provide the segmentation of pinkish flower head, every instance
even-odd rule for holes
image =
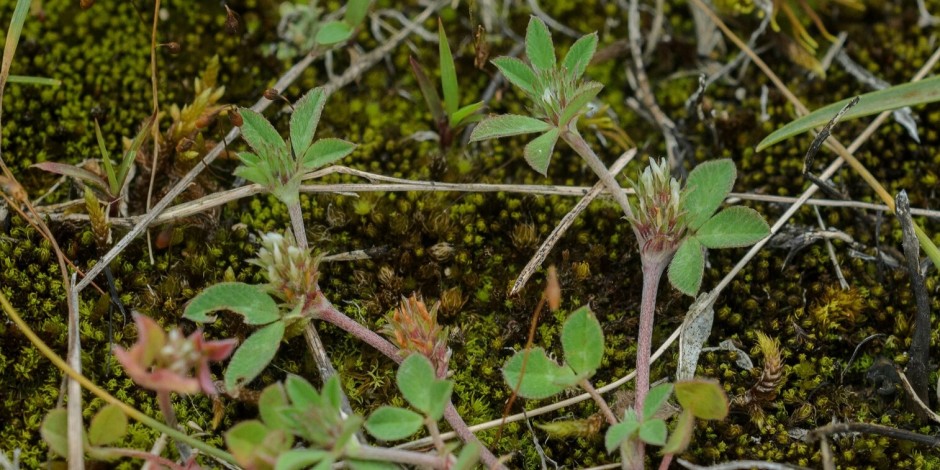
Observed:
[[[428,358],[434,366],[438,377],[446,378],[451,351],[447,344],[448,331],[437,322],[437,311],[440,303],[434,305],[429,311],[423,301],[415,295],[409,298],[402,298],[400,307],[394,310],[388,317],[388,323],[382,328],[382,332],[388,336],[393,343],[400,348],[403,355],[418,353]]]
[[[198,330],[186,338],[178,328],[167,332],[151,318],[134,312],[134,317],[138,327],[138,338],[136,343],[128,349],[115,345],[114,351],[115,357],[124,367],[129,377],[141,386],[157,391],[172,391],[185,394],[203,393],[216,394],[209,368],[209,361],[222,361],[231,354],[238,340],[205,341],[202,330]]]
[[[650,165],[641,173],[638,182],[631,182],[636,194],[637,202],[631,201],[633,216],[631,222],[638,236],[641,253],[648,255],[667,253],[671,254],[677,249],[687,230],[687,223],[685,219],[685,212],[682,208],[682,200],[685,196],[679,182],[670,176],[667,163],[664,159],[658,163],[651,158]]]

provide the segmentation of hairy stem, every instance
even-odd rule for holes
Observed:
[[[315,317],[328,322],[340,328],[365,342],[399,364],[404,360],[398,348],[381,336],[352,319],[337,309],[321,293],[313,307]],[[505,468],[494,455],[479,440],[469,428],[452,403],[448,403],[444,412],[444,417],[460,438],[467,443],[473,442],[479,444],[481,449],[481,460],[490,468]]]
[[[305,251],[308,247],[308,241],[307,241],[301,206],[299,202],[288,205],[288,210],[291,222],[293,234],[299,248]]]
[[[635,409],[641,418],[644,401],[649,390],[650,376],[651,345],[657,294],[662,274],[671,256],[664,253],[645,254],[641,251],[643,280],[637,349],[637,365]],[[645,444],[637,439],[634,463],[635,468],[642,469],[645,450]]]
[[[619,422],[605,400],[587,379],[582,379],[579,384],[592,398],[598,405],[605,417],[609,425],[614,425]]]
[[[622,187],[617,182],[612,174],[579,133],[575,130],[568,129],[561,133],[562,139],[583,158],[588,165],[595,173],[611,194],[614,199],[622,209],[629,219],[633,219],[632,209]]]
[[[359,459],[401,463],[424,468],[447,469],[449,465],[448,459],[445,457],[424,453],[399,449],[368,446],[363,446],[355,451],[354,457]]]

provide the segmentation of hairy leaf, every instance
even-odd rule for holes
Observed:
[[[672,285],[678,290],[686,295],[695,296],[698,292],[701,286],[704,272],[704,257],[703,248],[701,244],[695,236],[688,236],[680,245],[669,265],[668,272],[668,277]]]
[[[96,446],[102,446],[110,444],[118,440],[123,437],[127,430],[128,421],[126,415],[118,406],[109,404],[98,411],[92,419],[88,432],[88,440],[91,445]]]
[[[664,383],[650,389],[643,404],[643,420],[650,420],[660,409],[667,401],[673,389],[673,385],[669,383]]]
[[[313,140],[327,97],[325,92],[321,86],[310,90],[299,100],[295,103],[293,113],[290,119],[290,139],[295,155],[298,156],[304,155]]]
[[[599,92],[604,88],[602,84],[595,82],[589,82],[582,85],[577,92],[566,105],[561,114],[559,121],[561,127],[568,126],[569,122],[581,113],[589,102],[594,99]]]
[[[293,449],[279,455],[275,466],[275,470],[300,470],[310,468],[315,464],[319,463],[326,457],[330,455],[328,451],[319,449]],[[333,463],[330,460],[330,465]]]
[[[307,150],[303,156],[302,165],[305,170],[309,171],[332,163],[348,155],[355,149],[356,145],[343,139],[333,138],[324,138],[313,143]]]
[[[563,67],[567,70],[570,79],[578,79],[583,75],[596,50],[598,39],[597,33],[593,33],[581,37],[571,46],[562,62]]]
[[[403,439],[412,435],[420,429],[423,423],[424,418],[420,415],[410,410],[391,406],[382,406],[372,413],[365,423],[365,427],[368,432],[375,437],[381,440],[389,441]]]
[[[528,24],[525,41],[526,54],[530,61],[536,69],[544,71],[554,67],[556,60],[552,39],[548,29],[542,20],[535,16],[531,16]]]
[[[251,325],[262,325],[270,323],[280,318],[280,313],[276,302],[264,291],[263,287],[239,282],[226,282],[213,285],[205,289],[187,304],[184,310],[184,318],[201,323],[211,323],[217,318],[208,314],[222,310],[228,310],[243,316],[245,323]]]
[[[605,435],[605,446],[609,454],[620,447],[623,443],[634,435],[638,431],[640,424],[635,414],[634,410],[630,407],[625,413],[624,419],[619,423],[609,427]]]
[[[525,92],[530,95],[536,95],[535,89],[536,77],[531,68],[520,59],[512,57],[503,56],[495,58],[491,61],[500,71],[508,81]]]
[[[276,321],[251,334],[234,353],[224,374],[226,390],[237,390],[257,377],[267,366],[273,358],[279,348],[285,329],[284,322]]]
[[[711,420],[721,420],[727,416],[729,409],[728,399],[722,387],[717,381],[702,379],[676,382],[674,386],[677,400],[684,409],[689,410],[696,418]]]
[[[531,117],[511,114],[490,117],[482,121],[476,126],[471,134],[470,141],[473,142],[487,139],[504,137],[546,131],[554,127],[547,122]]]
[[[662,454],[678,454],[684,452],[690,442],[691,438],[694,433],[694,417],[689,410],[683,410],[677,420],[672,433],[662,450]]]
[[[588,306],[583,306],[570,315],[564,323],[561,338],[566,363],[577,374],[592,375],[601,366],[604,350],[604,338],[600,324]]]
[[[664,420],[660,419],[653,419],[651,420],[646,420],[641,423],[639,430],[639,437],[642,441],[652,445],[662,446],[666,443],[667,437],[667,428]]]
[[[282,154],[286,155],[288,153],[286,144],[276,130],[264,116],[253,110],[246,108],[240,108],[238,112],[242,119],[241,134],[244,139],[260,158],[268,160],[276,159]]]
[[[411,405],[435,421],[441,419],[445,406],[449,403],[453,385],[451,381],[437,379],[431,362],[425,357],[419,354],[411,354],[402,362],[397,373],[396,379],[398,386],[404,397]]]
[[[513,389],[519,386],[518,393],[521,397],[536,399],[550,397],[564,390],[566,386],[558,383],[569,383],[574,374],[570,368],[559,365],[548,357],[544,349],[540,348],[528,349],[528,357],[524,374],[522,374],[522,366],[526,351],[516,352],[503,368],[504,377],[509,387]],[[521,385],[519,379],[521,374],[522,378]]]
[[[553,150],[559,136],[559,128],[553,127],[544,134],[534,139],[525,146],[524,151],[524,156],[528,164],[534,169],[542,175],[546,175],[549,164],[552,156]]]
[[[696,237],[704,247],[711,248],[728,248],[750,246],[769,235],[770,229],[763,217],[753,209],[741,206],[733,206],[723,210],[707,221],[699,230]]]
[[[691,230],[698,230],[716,211],[730,192],[736,177],[736,167],[731,159],[720,159],[705,162],[698,165],[691,171],[685,185],[687,194],[683,201],[688,223]]]
[[[62,408],[57,408],[52,410],[47,414],[42,423],[40,429],[40,434],[42,438],[53,452],[63,457],[68,457],[68,439],[67,435],[68,425],[68,414],[66,409]]]

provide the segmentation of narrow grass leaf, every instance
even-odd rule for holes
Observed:
[[[643,404],[643,420],[650,420],[660,409],[667,401],[673,390],[673,385],[669,383],[664,383],[650,389]]]
[[[285,324],[279,320],[264,327],[250,335],[234,353],[224,374],[226,390],[235,390],[239,389],[257,377],[270,362],[279,348],[285,329]]]
[[[457,128],[472,121],[472,118],[482,119],[482,116],[476,113],[482,109],[485,104],[481,101],[463,107],[457,110],[456,112],[449,116],[449,123],[451,128]]]
[[[281,137],[267,119],[259,113],[253,110],[246,108],[240,108],[239,113],[243,121],[241,128],[241,134],[244,139],[261,158],[271,158],[274,156],[267,154],[271,152],[288,154],[286,144]]]
[[[126,178],[132,164],[135,160],[138,152],[152,132],[152,127],[156,117],[153,114],[142,127],[131,143],[130,147],[123,155],[117,171],[116,178],[119,186],[118,191],[119,193],[127,183]]]
[[[721,420],[727,416],[729,409],[728,399],[722,387],[717,381],[702,379],[675,382],[674,389],[677,400],[684,409],[688,410],[697,418],[709,420]]]
[[[212,323],[216,318],[209,313],[224,310],[228,310],[243,316],[245,324],[254,325],[261,325],[270,323],[280,318],[280,311],[275,301],[259,286],[237,282],[223,282],[208,287],[187,304],[184,310],[184,318],[200,323]]]
[[[109,192],[112,196],[116,197],[119,191],[118,186],[117,177],[113,167],[109,152],[106,147],[106,143],[101,132],[97,119],[95,119],[95,127],[97,143],[102,156],[101,160],[108,180],[109,187]]]
[[[504,56],[496,58],[491,61],[500,71],[509,82],[521,89],[528,95],[536,95],[535,89],[536,77],[531,68],[518,58]]]
[[[736,178],[736,167],[731,159],[720,159],[705,162],[698,165],[690,172],[685,185],[686,191],[686,196],[683,201],[687,219],[691,230],[698,230],[716,211],[730,192]]]
[[[6,85],[13,59],[23,27],[31,5],[31,0],[18,0],[15,7],[10,23],[5,42],[2,63],[0,67],[0,94]]]
[[[696,236],[703,246],[710,248],[728,248],[749,246],[769,235],[770,229],[767,223],[760,214],[751,208],[740,206],[733,206],[723,210],[707,221],[699,230]]]
[[[428,77],[420,63],[412,56],[409,60],[412,70],[415,76],[422,94],[435,123],[441,123],[447,118],[442,105],[440,97],[436,89]]]
[[[315,37],[315,41],[321,45],[332,45],[346,40],[350,38],[352,34],[352,28],[344,22],[340,21],[332,21],[321,25]]]
[[[439,56],[441,79],[445,107],[445,111],[448,116],[453,115],[457,110],[459,106],[459,89],[454,60],[442,22],[439,19]]]
[[[682,243],[678,249],[669,265],[668,272],[668,277],[670,282],[676,289],[685,294],[691,296],[695,296],[698,292],[701,286],[704,272],[704,255],[702,245],[695,236],[689,236]]]
[[[567,70],[569,78],[573,80],[582,77],[596,50],[598,39],[597,33],[593,33],[581,37],[571,46],[562,62],[563,67]]]
[[[110,189],[108,183],[98,175],[92,172],[76,166],[55,162],[41,162],[30,166],[36,168],[52,173],[72,177],[84,183],[92,185],[101,191],[110,194]]]
[[[666,443],[668,431],[664,420],[660,419],[644,420],[639,429],[639,438],[645,443],[658,446],[662,446]]]
[[[514,389],[519,386],[518,395],[526,398],[537,399],[550,397],[563,391],[566,387],[557,383],[574,374],[570,370],[559,365],[548,357],[544,349],[540,348],[528,349],[528,357],[524,374],[522,374],[522,365],[527,351],[516,352],[503,368],[503,374],[508,386]],[[522,378],[521,385],[519,379],[521,374]]]
[[[490,117],[482,121],[476,126],[471,134],[470,141],[473,142],[487,139],[504,137],[546,131],[554,127],[547,122],[531,117],[511,114]]]
[[[294,104],[294,111],[290,119],[290,139],[295,155],[299,156],[304,154],[312,142],[327,98],[325,91],[321,87],[317,87],[310,90],[299,100]]]
[[[57,86],[61,85],[61,80],[43,77],[27,76],[12,75],[8,77],[8,83],[15,83],[36,85],[49,86]]]
[[[542,20],[535,16],[531,16],[528,24],[525,42],[526,54],[535,68],[542,71],[549,70],[555,66],[556,60],[552,39],[549,30]]]
[[[335,162],[348,155],[355,149],[356,145],[343,139],[333,138],[325,138],[317,141],[312,144],[303,155],[302,164],[303,169],[309,171]]]
[[[559,137],[559,128],[553,127],[544,134],[538,137],[527,144],[524,149],[524,157],[529,165],[538,172],[543,175],[547,175],[547,170],[552,156],[554,147]]]
[[[904,107],[940,101],[940,76],[936,76],[916,82],[908,83],[861,95],[859,103],[844,114],[842,121],[858,118]],[[770,134],[758,144],[757,151],[763,150],[779,142],[807,131],[824,125],[846,105],[853,98],[849,98],[823,107],[793,121]]]
[[[601,366],[604,350],[604,339],[601,325],[588,306],[583,306],[570,315],[564,324],[561,336],[565,362],[577,374],[586,374],[590,376]]]
[[[127,430],[128,421],[126,415],[117,405],[109,404],[98,411],[92,419],[88,432],[88,440],[91,445],[96,446],[102,446],[110,444],[122,438]]]
[[[419,414],[409,410],[392,406],[382,406],[372,413],[365,423],[366,430],[372,435],[380,440],[389,441],[397,440],[406,438],[414,434],[421,428],[424,418]]]

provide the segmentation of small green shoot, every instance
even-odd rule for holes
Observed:
[[[439,59],[441,78],[441,86],[443,93],[443,104],[437,90],[431,82],[425,69],[414,57],[410,57],[410,64],[419,86],[420,90],[436,124],[441,149],[449,148],[453,142],[454,136],[458,130],[470,124],[480,121],[483,117],[479,112],[483,106],[482,101],[460,107],[460,95],[455,64],[448,40],[442,23],[439,20]]]
[[[95,131],[98,145],[101,155],[102,166],[105,172],[106,180],[100,176],[92,172],[76,166],[53,162],[42,162],[31,166],[53,173],[71,177],[91,186],[104,196],[108,203],[118,200],[123,190],[128,183],[127,179],[131,165],[140,149],[150,135],[155,117],[151,116],[143,126],[131,143],[129,148],[123,153],[116,169],[97,121],[95,119]]]

